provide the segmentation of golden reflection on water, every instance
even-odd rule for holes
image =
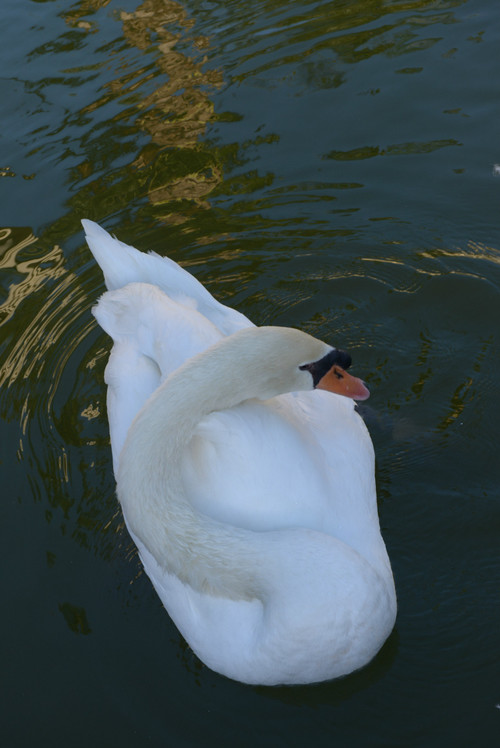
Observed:
[[[496,264],[500,264],[500,251],[481,242],[469,241],[465,247],[456,247],[450,248],[442,247],[426,249],[420,253],[421,257],[437,259],[442,258],[462,258],[474,260],[483,260]]]
[[[26,379],[31,376],[40,376],[64,331],[64,326],[73,319],[74,311],[70,306],[74,300],[73,276],[67,272],[61,248],[56,246],[40,255],[38,251],[29,256],[25,250],[36,245],[37,240],[28,229],[3,229],[4,241],[0,243],[0,270],[11,270],[2,277],[9,280],[6,301],[0,305],[0,320],[10,339],[8,354],[0,369],[0,387],[14,384],[19,378]],[[20,309],[24,304],[28,305],[33,314],[28,317],[28,307],[24,313],[24,323],[21,327]],[[48,290],[48,281],[52,287],[52,291]],[[66,306],[66,314],[60,311]],[[4,326],[11,322],[9,330]]]
[[[153,43],[153,35],[160,54],[156,62],[157,68],[168,77],[167,81],[138,102],[140,114],[136,123],[151,136],[151,142],[156,148],[156,155],[170,148],[177,151],[175,162],[179,165],[178,149],[196,151],[199,138],[205,131],[206,125],[213,116],[213,105],[204,87],[217,88],[223,84],[222,76],[219,71],[211,70],[202,71],[206,58],[196,62],[175,48],[180,36],[169,29],[175,24],[188,31],[195,25],[182,6],[171,0],[145,0],[134,13],[121,13],[124,37],[141,49],[145,49]],[[160,175],[152,179],[147,195],[153,204],[171,206],[172,201],[188,200],[206,208],[211,207],[203,200],[221,179],[221,170],[213,162],[202,169],[196,161],[193,169],[188,169],[186,174],[175,174],[170,178]],[[134,161],[135,167],[145,166],[152,158],[152,148],[150,144]],[[167,209],[161,217],[165,222],[181,223],[186,220],[181,212],[172,213]],[[200,51],[210,43],[206,37],[198,36],[193,39],[194,46]]]
[[[144,194],[155,208],[155,219],[172,224],[184,224],[196,208],[208,209],[206,197],[221,180],[221,169],[214,157],[198,142],[213,114],[213,105],[207,92],[223,85],[220,72],[204,68],[206,61],[199,53],[209,45],[208,38],[191,34],[194,23],[181,5],[171,0],[145,0],[132,14],[121,10],[122,33],[129,44],[143,52],[143,64],[138,67],[134,59],[129,64],[124,60],[119,66],[119,75],[103,86],[105,93],[81,110],[80,115],[84,116],[108,105],[119,98],[123,103],[120,113],[107,123],[111,128],[126,125],[132,133],[149,135],[149,143],[131,151],[133,157],[128,166],[117,169],[113,176],[109,171],[83,187],[71,201],[74,207],[86,203],[85,214],[96,217],[127,206],[132,199]],[[91,177],[100,168],[89,156],[74,171],[74,181]],[[185,46],[188,40],[197,55],[196,59],[177,48],[181,40]],[[93,6],[99,7],[100,3],[87,3],[78,9],[78,19]]]
[[[241,208],[233,201],[231,214],[224,215],[223,225],[209,209],[208,195],[221,185],[226,195],[242,194],[246,222],[252,212],[262,229],[284,233],[291,220],[269,219],[267,212],[279,203],[280,185],[272,189],[276,175],[252,170],[222,179],[225,161],[244,163],[246,149],[280,141],[277,133],[268,133],[250,142],[231,145],[219,150],[199,141],[215,113],[209,93],[223,86],[222,73],[207,67],[204,52],[211,45],[208,37],[196,34],[196,24],[180,3],[170,0],[145,0],[132,12],[120,11],[123,36],[131,47],[141,51],[140,58],[123,54],[122,46],[109,44],[109,67],[116,73],[98,89],[95,99],[76,114],[82,125],[88,115],[118,104],[120,113],[108,117],[85,136],[84,158],[70,170],[71,192],[65,224],[82,214],[97,220],[132,207],[146,219],[167,223],[193,235],[191,240],[203,245],[239,226]],[[425,37],[426,29],[455,21],[454,9],[463,5],[464,0],[449,0],[437,9],[434,0],[410,0],[392,5],[380,0],[360,0],[351,4],[325,3],[311,10],[307,5],[299,15],[291,15],[282,2],[270,1],[262,3],[262,12],[270,17],[265,36],[252,34],[245,24],[246,16],[251,24],[259,23],[254,11],[243,2],[233,4],[242,21],[231,33],[232,43],[243,42],[239,60],[245,72],[233,77],[234,82],[249,76],[257,83],[273,85],[274,65],[281,85],[290,71],[295,86],[303,77],[305,89],[334,87],[343,84],[346,66],[374,56],[398,56],[440,41],[438,36]],[[461,143],[455,139],[443,137],[434,140],[368,145],[330,150],[323,154],[324,161],[356,161],[383,155],[400,156],[429,154]],[[69,24],[89,33],[98,31],[99,17],[97,11],[108,4],[107,0],[83,0],[62,15]],[[359,182],[338,182],[316,187],[296,185],[284,190],[284,204],[291,206],[291,190],[299,192],[294,200],[301,203],[308,199],[336,199],[337,192],[365,186]],[[331,224],[331,237],[355,235],[356,231],[348,220]],[[345,207],[338,212],[347,219],[360,208]],[[264,41],[274,54],[262,54]],[[282,47],[295,52],[280,58]],[[61,232],[60,221],[53,225],[54,233]],[[269,69],[271,76],[264,81],[262,74]],[[140,203],[147,198],[150,210]],[[396,72],[417,72],[406,68]],[[249,201],[248,194],[260,195]],[[295,229],[300,219],[294,215]],[[383,220],[377,215],[369,220]]]
[[[86,469],[81,473],[80,460],[69,457],[76,447],[78,453],[96,439],[89,439],[84,428],[90,414],[94,419],[101,415],[100,405],[84,390],[78,394],[68,388],[66,370],[76,367],[85,371],[87,351],[83,351],[82,342],[88,348],[88,334],[96,326],[89,313],[90,303],[80,275],[68,269],[67,259],[59,246],[45,247],[29,229],[6,228],[0,230],[0,278],[1,288],[0,323],[2,334],[2,359],[0,365],[0,413],[4,422],[17,422],[19,426],[17,445],[13,445],[15,458],[24,465],[23,469],[34,501],[44,500],[46,522],[50,524],[57,518],[64,535],[71,527],[71,535],[86,547],[96,542],[96,535],[88,532],[92,524],[94,529],[104,522],[100,501],[82,503],[75,497],[83,493],[74,491],[75,481],[87,482]],[[103,468],[97,464],[89,473],[95,481]],[[102,436],[101,442],[107,442],[107,436]],[[100,355],[94,350],[94,359]]]
[[[61,14],[70,26],[86,29],[92,28],[92,25],[87,21],[80,20],[89,14],[107,6],[112,0],[81,0],[75,6],[69,10],[65,11]]]
[[[96,327],[89,308],[95,299],[95,268],[82,272],[82,261],[91,264],[88,256],[69,261],[56,241],[62,236],[68,236],[82,215],[98,218],[109,213],[111,205],[120,210],[136,197],[146,196],[155,209],[155,218],[182,225],[194,209],[207,209],[206,196],[220,180],[220,171],[213,156],[197,143],[214,111],[207,92],[223,83],[219,72],[202,70],[205,60],[200,53],[208,44],[206,37],[189,36],[197,60],[175,48],[182,36],[184,44],[194,23],[178,3],[162,0],[145,0],[134,13],[120,13],[123,33],[129,43],[144,52],[137,67],[137,60],[122,59],[118,76],[102,87],[100,96],[76,115],[80,125],[88,114],[119,99],[125,104],[114,119],[106,118],[106,137],[125,121],[132,135],[147,134],[149,142],[138,149],[134,141],[129,165],[91,177],[102,169],[99,149],[85,148],[86,158],[68,174],[75,185],[85,181],[68,200],[68,214],[51,225],[37,238],[29,228],[7,228],[0,230],[2,360],[0,364],[0,412],[5,420],[19,422],[18,460],[24,462],[33,497],[47,496],[46,522],[51,523],[59,516],[63,533],[70,527],[72,536],[83,546],[94,546],[101,552],[114,552],[119,545],[115,538],[110,545],[97,536],[121,532],[113,496],[107,449],[108,439],[104,409],[96,392],[88,392],[88,370],[98,369],[95,382],[100,382],[108,347],[92,346],[89,351],[89,335]],[[107,0],[88,0],[64,13],[66,22],[87,34],[97,31],[97,19],[87,22],[85,18],[107,5]],[[73,456],[87,447],[100,458],[90,464]],[[112,514],[106,513],[102,495],[111,490]],[[75,481],[84,484],[75,490]],[[114,148],[108,140],[105,148]],[[95,492],[100,483],[103,491]]]
[[[28,228],[26,231],[26,235],[16,241],[16,238],[19,234],[19,229],[3,228],[0,231],[0,271],[5,271],[9,269],[15,269],[26,276],[25,280],[20,285],[14,284],[10,285],[7,290],[7,300],[0,305],[0,324],[7,319],[11,317],[17,307],[22,296],[36,290],[39,278],[39,273],[23,263],[18,264],[17,259],[18,252],[36,242],[38,240]]]
[[[109,344],[102,334],[93,344],[97,329],[89,310],[96,297],[96,270],[87,254],[66,256],[58,242],[80,229],[79,218],[86,215],[98,219],[145,197],[155,211],[154,218],[181,226],[195,211],[207,209],[206,196],[221,179],[221,171],[214,156],[198,142],[214,112],[208,93],[223,83],[219,71],[203,70],[208,39],[191,34],[194,23],[180,4],[166,0],[146,0],[132,13],[121,12],[120,19],[126,43],[142,51],[140,57],[122,55],[110,46],[110,60],[118,74],[102,86],[93,102],[74,113],[74,142],[89,138],[82,161],[67,173],[70,182],[67,214],[47,227],[37,239],[29,227],[0,229],[0,316],[2,358],[0,364],[0,413],[5,422],[18,423],[17,443],[12,445],[13,458],[22,463],[32,499],[44,507],[45,522],[105,557],[128,549],[129,556],[136,555],[129,538],[122,533],[121,514],[117,511],[109,459],[109,441],[101,383]],[[85,0],[61,14],[69,25],[84,34],[99,31],[97,14],[110,0]],[[71,629],[87,634],[84,610],[65,602],[59,608]],[[85,129],[86,116],[119,100],[120,110],[114,118],[104,113],[104,128]],[[132,139],[129,163],[114,169],[114,159],[126,154],[123,125]],[[56,51],[76,42],[65,33],[55,41]],[[94,64],[66,72],[74,76],[95,69]],[[0,176],[16,177],[8,165],[3,165]],[[46,562],[52,567],[58,559],[49,548]],[[42,56],[54,48],[49,44],[36,49]],[[61,145],[72,137],[69,123]],[[181,40],[188,52],[176,49]],[[138,146],[140,136],[149,142]],[[111,168],[101,158],[111,159]]]

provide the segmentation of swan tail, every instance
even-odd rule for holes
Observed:
[[[189,308],[194,308],[219,328],[224,335],[231,334],[241,328],[251,326],[251,322],[242,314],[221,304],[190,274],[169,258],[161,256],[153,252],[147,253],[141,252],[113,237],[96,223],[84,218],[82,223],[88,245],[96,261],[103,271],[106,286],[111,292],[133,282],[142,282],[158,286],[173,300]]]

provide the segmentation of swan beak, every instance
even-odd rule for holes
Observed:
[[[370,396],[370,392],[361,379],[354,377],[338,365],[334,365],[320,380],[316,388],[325,390],[351,398],[358,401],[366,400]]]

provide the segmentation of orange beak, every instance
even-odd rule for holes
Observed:
[[[370,392],[361,379],[354,377],[348,373],[338,365],[334,365],[321,379],[315,388],[325,390],[351,398],[360,401],[365,400],[370,396]]]

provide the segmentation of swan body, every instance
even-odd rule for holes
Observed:
[[[371,661],[393,628],[396,612],[394,584],[388,556],[380,533],[375,492],[373,447],[364,423],[355,410],[353,398],[366,396],[341,366],[318,378],[317,365],[339,359],[336,349],[297,330],[282,328],[256,328],[245,316],[217,302],[202,285],[173,261],[127,247],[91,221],[83,221],[88,245],[102,269],[108,289],[93,312],[114,343],[106,370],[109,424],[118,495],[128,527],[146,571],[171,618],[199,658],[213,670],[245,683],[272,685],[316,682],[347,674]],[[353,387],[346,397],[335,393],[337,386]]]

